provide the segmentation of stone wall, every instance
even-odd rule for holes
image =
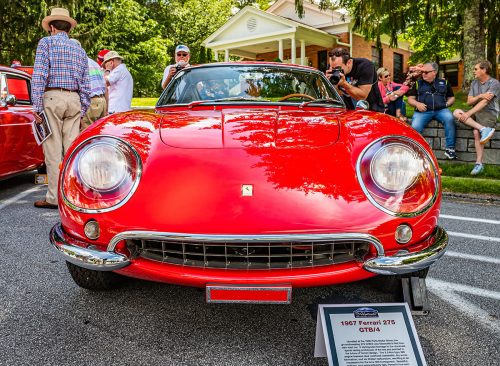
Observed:
[[[472,129],[462,123],[457,122],[456,127],[456,147],[457,161],[474,163],[476,158],[473,133]],[[422,134],[433,149],[438,160],[448,161],[444,155],[444,150],[446,145],[445,138],[444,129],[442,125],[436,121],[431,121]],[[496,123],[496,131],[492,138],[485,146],[483,157],[483,163],[488,164],[500,165],[500,123]]]

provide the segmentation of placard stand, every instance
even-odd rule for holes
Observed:
[[[365,304],[319,305],[316,332],[315,357],[328,357],[329,366],[358,366],[373,365],[396,366],[427,366],[421,347],[408,304],[404,303],[388,303],[386,304]]]

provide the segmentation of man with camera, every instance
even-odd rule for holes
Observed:
[[[175,58],[176,64],[167,66],[164,71],[164,73],[161,85],[163,89],[166,87],[178,71],[182,70],[185,67],[190,66],[189,63],[190,55],[190,51],[188,47],[184,45],[178,45],[175,50]]]
[[[341,93],[347,109],[354,109],[358,100],[366,100],[369,104],[369,109],[375,111],[383,113],[385,109],[383,101],[379,91],[377,77],[374,65],[370,60],[363,58],[352,58],[348,49],[339,47],[329,51],[329,57],[330,69],[325,73],[329,79],[337,88]]]

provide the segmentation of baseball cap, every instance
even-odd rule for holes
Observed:
[[[182,52],[190,53],[190,51],[188,47],[184,45],[178,45],[175,50],[175,54],[176,53],[180,51]]]
[[[97,63],[98,63],[100,67],[104,59],[104,56],[109,52],[111,52],[107,49],[103,49],[98,53],[97,58]]]

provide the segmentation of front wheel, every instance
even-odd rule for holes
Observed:
[[[121,280],[121,276],[118,275],[112,272],[104,271],[98,271],[92,270],[77,266],[69,262],[66,262],[67,267],[73,279],[77,285],[81,287],[89,290],[98,291],[109,290],[117,287]]]

